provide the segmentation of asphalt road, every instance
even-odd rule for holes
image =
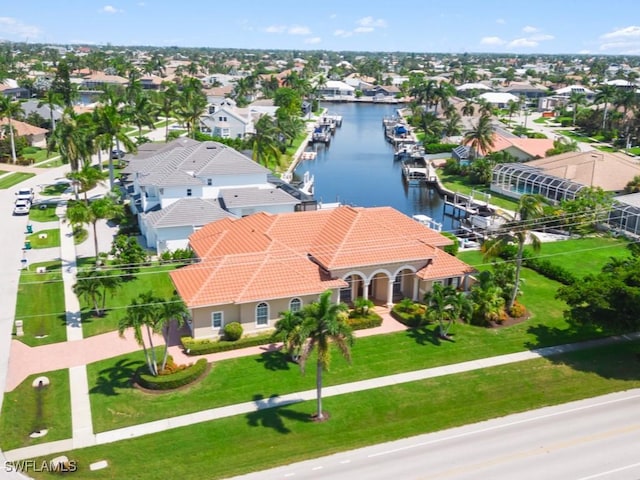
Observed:
[[[476,424],[351,451],[235,478],[244,480],[299,479],[375,479],[511,480],[640,480],[640,390],[637,389],[509,416]]]

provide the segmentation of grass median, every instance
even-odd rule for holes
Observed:
[[[184,476],[186,465],[192,480],[222,478],[378,443],[494,418],[509,414],[623,390],[640,387],[640,374],[636,357],[639,343],[626,343],[618,345],[528,361],[338,396],[324,398],[324,406],[331,416],[329,421],[319,424],[309,421],[309,415],[314,412],[315,402],[306,402],[184,427],[138,438],[65,453],[69,458],[78,462],[82,478],[92,479],[131,478],[151,480]],[[89,463],[107,459],[109,466],[103,470],[89,472]],[[54,478],[53,474],[39,473],[34,478]],[[215,396],[227,395],[222,389]]]

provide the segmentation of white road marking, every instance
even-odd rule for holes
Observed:
[[[456,439],[505,428],[516,425],[533,422],[539,420],[567,414],[579,411],[638,398],[640,398],[640,393],[632,396],[616,399],[606,401],[574,408],[570,409],[515,421],[504,424],[497,425],[477,430],[462,433],[443,438],[422,442],[407,446],[368,455],[369,458],[391,454],[415,448],[422,447],[433,444]]]
[[[626,466],[611,470],[603,472],[593,475],[587,477],[583,477],[577,480],[589,480],[598,478],[622,471],[632,468],[640,466],[640,463],[636,463],[634,464],[628,465]]]
[[[320,466],[318,466],[311,469],[314,471],[320,470],[324,467]]]

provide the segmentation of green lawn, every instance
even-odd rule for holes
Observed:
[[[620,150],[617,148],[605,145],[595,145],[595,148],[601,151],[612,153],[617,152]]]
[[[36,166],[40,168],[53,168],[58,167],[64,165],[64,163],[60,157],[54,157],[54,158],[40,162],[35,165]]]
[[[34,204],[30,210],[29,214],[29,218],[31,221],[44,222],[48,222],[59,221],[59,218],[56,214],[57,203],[40,203],[38,204]]]
[[[25,335],[17,338],[29,346],[35,346],[66,341],[66,327],[64,293],[61,271],[61,261],[56,261],[32,264],[28,269],[22,270],[18,289],[15,318],[23,320]],[[37,267],[41,266],[47,267],[47,273],[42,274],[36,273]]]
[[[532,254],[545,258],[551,262],[565,268],[580,277],[589,274],[597,274],[605,264],[613,257],[621,257],[628,256],[629,252],[626,248],[627,242],[623,240],[605,237],[586,237],[584,238],[553,242],[546,242],[542,244],[540,252],[536,254],[531,250]],[[459,252],[458,257],[471,265],[481,268],[486,266],[479,251]]]
[[[4,177],[0,178],[0,189],[5,189],[10,188],[36,175],[32,173],[14,172]]]
[[[45,186],[40,194],[40,195],[45,196],[59,196],[61,195],[70,188],[70,183],[66,182],[57,183]]]
[[[32,248],[36,249],[58,247],[60,246],[60,231],[58,227],[54,229],[41,230],[27,236],[27,240],[31,243]],[[46,235],[46,238],[41,238],[41,235]]]
[[[468,195],[474,190],[477,192],[487,193],[491,194],[490,203],[498,207],[513,211],[517,208],[518,202],[509,198],[490,191],[488,187],[477,185],[469,185],[467,178],[459,175],[447,175],[442,172],[442,169],[438,169],[438,175],[443,186],[452,191]]]
[[[0,446],[3,450],[7,450],[70,438],[71,434],[71,418],[68,369],[63,369],[30,376],[26,379],[13,391],[5,393],[0,418]],[[52,383],[41,392],[42,398],[42,406],[41,421],[38,423],[37,410],[38,394],[32,384],[33,380],[42,375],[46,376]],[[32,432],[45,427],[49,431],[45,436],[33,439],[29,437]]]
[[[640,147],[634,147],[629,149],[628,148],[628,152],[634,155],[639,156],[640,156]]]
[[[33,160],[34,164],[47,160],[47,149],[38,149],[37,152],[30,154],[23,154],[22,157]],[[51,158],[60,155],[54,151],[49,153],[49,158]]]
[[[593,142],[593,138],[585,136],[581,134],[574,131],[568,130],[558,131],[559,135],[560,134],[568,137],[578,142],[588,143],[592,143]]]
[[[331,385],[514,352],[540,347],[573,342],[602,336],[603,332],[588,327],[580,328],[569,325],[563,317],[564,303],[554,298],[558,284],[528,269],[523,269],[524,287],[522,300],[532,314],[529,320],[512,326],[494,329],[459,324],[452,327],[456,342],[439,342],[433,335],[434,325],[419,331],[409,331],[357,339],[353,349],[354,364],[349,366],[336,355],[329,372],[324,377],[325,385]],[[186,390],[153,396],[153,408],[147,408],[151,397],[128,386],[127,379],[143,361],[142,351],[88,365],[88,372],[95,431],[103,431],[234,403],[250,401],[256,395],[269,396],[276,392],[282,394],[314,388],[314,377],[312,372],[302,377],[297,366],[286,362],[283,354],[273,353],[216,362],[210,375],[200,383]]]
[[[111,331],[117,330],[118,322],[126,315],[126,308],[138,294],[151,290],[158,296],[169,298],[173,295],[175,289],[167,273],[177,267],[172,265],[161,266],[143,267],[134,279],[123,281],[113,296],[108,296],[106,303],[107,312],[105,316],[98,318],[93,315],[92,305],[88,303],[84,297],[80,299],[82,313],[83,335],[87,337]]]
[[[485,420],[527,410],[624,390],[640,387],[640,372],[635,358],[639,343],[626,343],[620,345],[557,356],[551,359],[539,359],[327,398],[323,402],[324,409],[331,414],[330,420],[320,424],[309,421],[309,415],[314,412],[315,402],[306,402],[184,427],[156,434],[65,453],[70,459],[78,462],[82,478],[93,479],[132,478],[143,480],[159,480],[184,476],[185,465],[189,465],[189,478],[195,480],[227,477],[342,451]],[[285,392],[265,388],[253,390],[252,399],[258,399]],[[89,463],[107,459],[108,468],[93,472],[88,469]],[[209,400],[215,403],[218,398],[227,395],[226,389],[210,393]],[[164,395],[153,395],[146,400],[155,408]],[[282,370],[267,371],[271,377],[283,377]],[[209,376],[223,377],[216,364]],[[54,474],[38,473],[34,478],[54,478]],[[247,461],[247,446],[251,449],[251,462]],[[390,348],[388,357],[397,356]],[[262,370],[259,363],[252,368]],[[314,375],[308,374],[310,385]],[[233,376],[241,378],[242,371]],[[198,387],[191,387],[193,395]]]

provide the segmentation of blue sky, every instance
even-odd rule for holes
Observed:
[[[628,54],[640,56],[640,3],[636,0],[553,0],[538,0],[533,2],[489,0],[405,0],[397,1],[325,0],[321,1],[255,0],[234,1],[216,0],[106,0],[23,0],[4,3],[0,11],[0,39],[38,43],[74,43],[234,48],[438,52],[452,53],[473,52]]]

